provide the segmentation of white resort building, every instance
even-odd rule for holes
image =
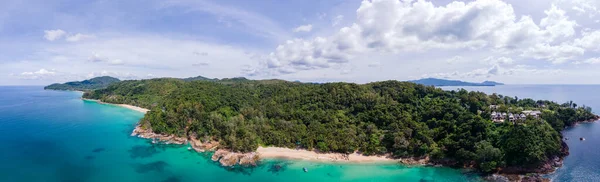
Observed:
[[[531,116],[536,119],[540,118],[542,112],[538,111],[533,111],[527,110],[525,111],[524,111],[520,114],[507,113],[495,112],[495,111],[491,113],[490,118],[493,122],[500,123],[502,123],[507,120],[513,122],[518,121],[522,121],[526,120],[527,116]]]

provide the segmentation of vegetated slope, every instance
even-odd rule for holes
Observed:
[[[109,87],[107,86],[113,83],[115,83],[120,81],[119,79],[108,76],[101,76],[103,77],[98,77],[87,80],[81,81],[67,82],[63,84],[56,83],[48,86],[44,87],[44,89],[55,90],[75,90],[82,91],[99,89]]]
[[[560,131],[566,126],[570,126],[577,122],[596,118],[589,107],[577,107],[574,103],[559,104],[548,101],[538,101],[461,90],[449,91],[408,82],[387,81],[365,84],[343,83],[308,84],[278,80],[257,80],[193,81],[187,82],[177,79],[155,79],[136,81],[125,81],[85,94],[84,98],[99,99],[105,102],[131,104],[151,109],[139,123],[157,133],[185,136],[195,136],[204,141],[219,141],[221,146],[231,150],[244,152],[253,151],[260,145],[313,149],[323,152],[335,152],[350,153],[359,151],[367,155],[391,154],[395,157],[417,157],[428,156],[435,160],[449,160],[461,165],[474,165],[486,172],[505,166],[525,166],[534,169],[540,164],[563,154]],[[489,105],[498,105],[496,111],[518,113],[523,110],[542,110],[542,119],[529,118],[524,121],[495,124],[489,118],[492,111]]]

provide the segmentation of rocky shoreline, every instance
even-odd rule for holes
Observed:
[[[563,140],[562,143],[561,153],[538,166],[534,167],[512,167],[504,168],[500,169],[497,173],[488,175],[484,177],[484,180],[494,182],[547,182],[551,181],[551,180],[542,176],[542,175],[554,173],[558,168],[562,167],[564,158],[569,155],[569,149],[567,144]]]
[[[256,166],[258,161],[261,160],[259,156],[256,152],[244,153],[232,152],[228,150],[220,149],[216,151],[215,152],[211,158],[212,161],[218,162],[223,166],[228,167],[236,165],[249,166]]]
[[[168,135],[158,134],[154,133],[151,129],[145,129],[141,126],[137,125],[130,136],[135,136],[147,139],[151,139],[153,143],[168,144],[185,145],[189,144],[190,148],[198,152],[215,151],[211,158],[214,162],[219,162],[222,166],[229,167],[237,165],[250,166],[256,166],[258,161],[260,160],[258,153],[254,152],[246,153],[232,152],[228,150],[222,149],[217,149],[219,145],[218,142],[213,141],[203,142],[198,140],[193,137],[186,138],[182,137],[178,137],[173,135]]]
[[[488,181],[501,182],[507,182],[511,181],[520,182],[546,182],[551,180],[543,177],[542,175],[554,173],[558,168],[562,167],[564,160],[569,154],[569,148],[564,139],[561,144],[561,152],[555,156],[543,163],[539,166],[535,167],[515,167],[503,168],[496,173],[487,176],[483,178]],[[577,122],[573,125],[575,126],[581,123],[595,122],[600,120],[600,116],[596,115],[594,118],[587,120]]]
[[[182,145],[189,144],[190,148],[198,152],[214,151],[211,160],[218,162],[221,166],[230,167],[237,165],[248,166],[256,166],[261,157],[260,152],[241,153],[219,148],[219,143],[211,140],[202,141],[198,140],[194,134],[187,138],[168,135],[156,134],[150,129],[144,129],[138,124],[130,135],[153,140],[153,143],[175,144]],[[569,155],[569,146],[562,140],[561,153],[555,156],[539,166],[533,167],[511,167],[503,168],[495,173],[482,178],[487,181],[502,182],[516,181],[517,182],[545,182],[550,180],[541,176],[544,174],[550,174],[563,165],[564,158]],[[451,166],[456,166],[456,162],[452,160],[431,160],[427,157],[411,158],[394,159],[396,162],[407,165]],[[350,161],[347,154],[338,154],[346,157],[336,157],[330,161]],[[579,122],[577,123],[588,122],[594,122],[599,120],[600,116],[595,116],[597,118]]]
[[[197,152],[215,151],[211,157],[213,161],[218,162],[223,166],[229,167],[237,165],[248,166],[256,166],[261,157],[260,152],[253,152],[245,153],[235,152],[225,149],[219,149],[219,143],[211,140],[202,141],[197,139],[195,134],[190,135],[188,138],[171,135],[156,134],[150,129],[145,129],[140,125],[137,124],[131,135],[146,139],[152,140],[152,143],[163,144],[190,145],[190,150],[193,150]],[[360,160],[365,160],[365,162],[396,162],[408,165],[432,165],[428,157],[422,158],[412,158],[394,159],[374,157],[376,159],[357,159]],[[340,154],[329,153],[325,154],[316,154],[319,155],[325,155],[327,156],[315,157],[315,161],[323,161],[338,162],[351,161],[349,157],[371,157],[369,156],[363,156],[359,154]],[[273,156],[272,153],[267,153],[267,158],[283,158],[281,157]],[[315,152],[302,150],[302,151],[314,153]],[[287,150],[294,150],[292,149],[284,149]]]
[[[151,129],[144,129],[139,125],[137,125],[133,131],[131,135],[132,136],[137,136],[141,138],[150,139],[154,140],[151,142],[155,143],[160,142],[160,143],[169,144],[175,144],[182,145],[187,143],[188,141],[186,138],[174,136],[175,135],[166,135],[158,134],[154,133]]]

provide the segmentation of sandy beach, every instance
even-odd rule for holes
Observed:
[[[126,108],[140,112],[145,113],[146,113],[150,110],[148,109],[147,109],[135,106],[124,104],[113,104],[115,105]]]
[[[148,109],[147,109],[135,106],[124,104],[116,104],[106,103],[98,100],[90,99],[86,99],[82,98],[82,100],[92,101],[97,102],[101,104],[105,104],[114,105],[122,107],[136,111],[144,113],[146,113],[150,110]]]
[[[381,163],[386,162],[393,163],[400,162],[400,160],[388,158],[385,156],[366,156],[356,153],[350,154],[346,156],[342,154],[336,153],[318,153],[313,151],[292,149],[287,148],[273,147],[259,147],[256,152],[258,153],[261,158],[270,158],[291,159],[308,160],[312,161],[325,162],[340,162],[363,163]]]

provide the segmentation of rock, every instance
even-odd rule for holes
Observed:
[[[240,166],[241,165],[248,166],[255,166],[257,165],[257,161],[261,160],[260,159],[259,155],[255,152],[250,152],[252,153],[247,153],[242,156],[239,161]]]
[[[214,161],[218,161],[224,156],[228,154],[229,152],[225,150],[220,149],[216,151],[211,158]]]
[[[420,158],[419,157],[403,158],[399,159],[401,163],[409,165],[424,165],[429,164],[430,161],[428,156]]]
[[[240,156],[236,153],[232,152],[223,156],[219,161],[219,163],[223,166],[233,166],[237,164],[238,164]]]
[[[223,166],[232,166],[237,165],[252,166],[256,166],[256,164],[259,159],[259,158],[258,154],[254,152],[248,153],[241,153],[231,152],[227,150],[220,149],[215,152],[211,158],[213,161],[217,161]]]
[[[492,175],[487,176],[484,178],[486,181],[493,182],[510,182],[509,178],[505,177],[506,176],[496,174],[492,174]]]
[[[197,137],[195,133],[191,135],[190,135],[189,139],[191,146],[195,151],[200,152],[204,152],[208,150],[213,150],[219,146],[219,142],[213,141],[203,142],[197,139]]]
[[[523,182],[548,182],[551,180],[542,177],[541,175],[537,174],[531,174],[533,175],[529,175],[522,177],[520,181]]]
[[[143,138],[157,140],[166,144],[176,144],[180,145],[185,144],[187,143],[187,139],[183,137],[179,137],[172,135],[168,135],[158,134],[154,133],[151,129],[144,129],[139,125],[137,125],[135,129],[133,131],[131,135],[132,136],[137,136]]]

